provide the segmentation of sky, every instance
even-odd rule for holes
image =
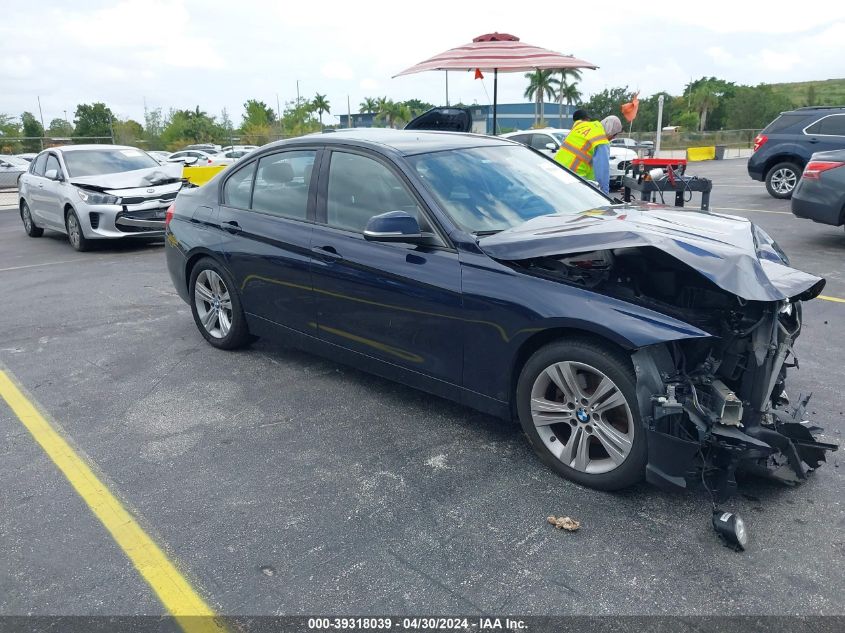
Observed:
[[[0,23],[0,114],[18,115],[27,109],[37,116],[39,95],[46,125],[54,118],[72,118],[76,103],[105,102],[117,116],[143,121],[144,108],[192,108],[196,106],[218,117],[224,106],[237,126],[247,99],[261,99],[273,108],[297,97],[297,80],[302,97],[327,94],[333,115],[347,113],[347,96],[355,113],[362,98],[384,96],[397,100],[416,98],[439,105],[446,104],[444,73],[430,72],[391,79],[393,75],[429,57],[493,31],[512,33],[523,41],[594,62],[600,69],[584,71],[580,89],[585,97],[609,87],[626,85],[646,96],[662,90],[679,95],[690,79],[712,75],[743,84],[845,78],[845,1],[816,0],[807,7],[783,0],[751,1],[614,2],[591,3],[449,2],[292,2],[248,0],[90,0],[80,1],[40,0],[36,3],[5,2]],[[450,102],[492,103],[492,74],[476,81],[471,73],[449,72]],[[524,101],[525,78],[520,73],[499,75],[499,103]]]

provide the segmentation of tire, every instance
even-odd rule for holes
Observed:
[[[26,234],[30,237],[36,238],[42,236],[44,231],[43,229],[36,226],[32,217],[31,212],[25,200],[21,202],[20,212],[22,221],[23,222]]]
[[[66,228],[69,241],[72,247],[79,252],[84,252],[90,250],[91,244],[89,239],[85,238],[76,212],[71,207],[66,214]]]
[[[189,294],[194,321],[200,332],[211,345],[220,349],[232,350],[246,346],[251,339],[240,299],[233,280],[227,271],[211,258],[202,258],[192,269],[189,286]]]
[[[518,417],[522,427],[536,453],[545,464],[562,476],[584,486],[601,490],[615,490],[628,487],[643,479],[647,458],[647,441],[637,405],[634,373],[630,359],[622,353],[589,338],[574,338],[550,344],[535,352],[527,362],[520,375],[516,391]],[[573,379],[577,385],[578,395],[571,387]]]
[[[800,179],[802,171],[800,167],[796,164],[791,162],[783,162],[777,164],[770,168],[766,175],[765,180],[767,191],[773,197],[779,199],[790,199],[794,190]]]

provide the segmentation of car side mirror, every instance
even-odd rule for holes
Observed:
[[[55,169],[50,169],[45,172],[45,177],[50,180],[57,181],[61,180],[61,179],[57,170]]]
[[[553,152],[557,150],[557,146],[554,143],[550,142],[545,145],[546,149]]]
[[[198,161],[198,157],[187,156],[181,159],[184,164],[188,166],[194,165]]]
[[[363,235],[366,240],[378,242],[400,242],[416,244],[428,243],[431,237],[422,233],[418,220],[405,211],[397,210],[374,216],[367,222]]]

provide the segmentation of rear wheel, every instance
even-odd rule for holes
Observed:
[[[790,162],[784,162],[775,165],[768,171],[765,182],[768,191],[771,196],[780,199],[787,199],[791,198],[793,192],[800,178],[801,170],[799,166]]]
[[[228,273],[211,258],[204,258],[197,263],[192,270],[189,287],[193,317],[198,328],[205,339],[212,345],[221,349],[235,349],[245,346],[250,340],[250,336],[241,304],[235,285]]]
[[[548,345],[537,351],[527,362],[521,373],[516,394],[519,420],[530,442],[542,461],[562,476],[585,486],[606,490],[615,490],[633,485],[643,478],[647,457],[645,433],[640,421],[633,371],[630,361],[625,355],[590,339],[573,339]]]
[[[31,237],[37,238],[43,236],[43,229],[36,226],[32,217],[30,209],[25,201],[21,201],[21,208],[20,212],[26,234]]]
[[[67,210],[66,219],[66,227],[69,241],[72,247],[79,252],[83,252],[90,249],[90,241],[84,235],[76,212],[72,208]]]

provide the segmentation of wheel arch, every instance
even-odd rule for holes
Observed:
[[[772,168],[779,163],[791,163],[797,165],[802,171],[808,161],[801,156],[796,154],[785,154],[781,153],[771,157],[764,163],[763,177],[765,179]]]
[[[575,338],[592,342],[599,346],[610,348],[629,358],[634,347],[624,345],[610,337],[591,330],[569,326],[552,327],[535,333],[526,339],[518,348],[511,366],[511,374],[509,384],[509,407],[512,419],[518,420],[516,391],[519,378],[525,365],[534,353],[548,344],[567,338]],[[633,367],[633,360],[630,365]]]
[[[187,255],[185,266],[185,278],[186,290],[190,291],[190,281],[192,272],[197,263],[202,259],[207,257],[213,260],[222,267],[234,278],[229,268],[219,254],[204,248],[198,248]]]

